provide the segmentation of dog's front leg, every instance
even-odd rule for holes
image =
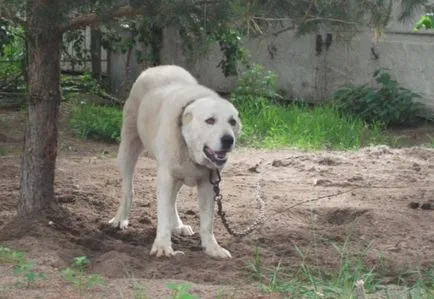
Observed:
[[[218,258],[231,258],[230,252],[219,245],[216,240],[213,231],[214,207],[215,206],[213,188],[211,184],[206,180],[204,180],[198,183],[198,191],[200,211],[200,231],[201,243],[205,250],[205,253],[213,257]]]
[[[171,207],[174,203],[172,201],[175,197],[173,193],[175,190],[175,181],[167,169],[159,167],[157,174],[157,233],[151,250],[149,255],[156,255],[157,257],[164,256],[172,256],[178,253],[183,253],[179,251],[175,252],[172,247],[171,241],[172,219],[171,220],[172,212]]]

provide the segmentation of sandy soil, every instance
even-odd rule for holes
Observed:
[[[384,146],[367,148],[354,152],[312,152],[293,150],[265,151],[261,150],[237,149],[222,175],[223,206],[231,225],[236,229],[243,229],[253,221],[257,212],[255,200],[255,186],[260,179],[261,195],[266,204],[266,222],[261,228],[242,239],[233,238],[226,232],[219,218],[215,220],[216,236],[220,243],[231,251],[233,259],[226,261],[213,260],[203,254],[198,236],[173,238],[174,250],[183,250],[186,254],[171,259],[150,257],[149,253],[155,234],[156,217],[155,186],[155,163],[145,158],[139,160],[134,181],[136,193],[130,218],[130,227],[125,231],[113,230],[106,223],[115,214],[120,194],[120,179],[114,162],[117,146],[93,142],[83,142],[72,137],[66,129],[62,131],[59,147],[60,151],[57,165],[56,200],[60,208],[40,215],[37,219],[26,220],[14,218],[19,189],[19,157],[22,135],[22,117],[20,113],[0,112],[1,120],[9,125],[0,129],[0,145],[5,153],[0,159],[0,244],[28,252],[27,256],[37,262],[37,269],[45,272],[48,278],[29,289],[12,287],[15,279],[9,266],[0,265],[0,298],[79,298],[79,293],[59,278],[57,270],[70,265],[73,257],[85,255],[91,259],[90,271],[104,275],[108,284],[92,290],[87,296],[94,298],[131,298],[135,293],[133,280],[141,284],[149,298],[166,298],[170,294],[164,284],[170,280],[187,281],[193,285],[192,292],[203,298],[216,298],[220,293],[222,298],[273,298],[272,294],[260,295],[255,288],[247,267],[253,261],[255,250],[259,250],[264,265],[274,266],[279,262],[290,270],[298,268],[302,260],[297,251],[297,246],[305,256],[305,262],[314,264],[325,270],[332,270],[339,266],[340,255],[333,244],[355,256],[366,249],[366,263],[371,266],[379,264],[382,258],[385,283],[394,283],[402,272],[409,269],[427,268],[434,266],[434,150],[416,147],[393,150]],[[195,189],[183,187],[179,195],[179,212],[184,221],[198,231],[198,210]],[[424,204],[425,209],[408,207],[412,203]]]

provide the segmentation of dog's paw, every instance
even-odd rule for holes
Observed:
[[[163,244],[159,243],[161,242],[154,241],[153,245],[150,252],[150,255],[155,255],[156,257],[160,257],[164,256],[167,257],[171,257],[178,254],[184,254],[184,252],[180,251],[174,251],[171,245]]]
[[[231,253],[227,250],[220,246],[216,244],[217,245],[210,246],[205,249],[205,253],[210,256],[215,258],[222,259],[227,259],[232,258]]]
[[[110,224],[114,227],[118,227],[123,230],[127,228],[129,223],[128,219],[120,220],[116,218],[118,217],[115,217],[110,220],[109,219],[109,224]]]
[[[190,225],[181,225],[177,227],[172,229],[172,233],[181,236],[189,236],[194,235],[194,232]]]

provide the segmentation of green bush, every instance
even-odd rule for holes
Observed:
[[[277,91],[278,90],[277,83],[277,76],[274,72],[270,71],[266,71],[262,65],[254,64],[242,73],[238,79],[234,90],[231,95],[231,96],[235,98],[252,97],[262,97],[272,99],[278,97],[280,97]]]
[[[381,69],[374,72],[373,76],[379,87],[376,87],[365,84],[357,86],[353,85],[347,85],[340,88],[334,93],[332,100],[336,108],[344,113],[348,113],[359,117],[369,123],[381,123],[388,126],[416,124],[430,117],[425,106],[418,101],[422,96],[408,89],[403,87],[395,80],[391,76],[386,70]]]
[[[113,142],[120,142],[120,136],[122,121],[122,110],[115,107],[94,105],[88,103],[82,102],[73,106],[70,114],[69,125],[74,132],[79,136],[86,139],[92,139]]]

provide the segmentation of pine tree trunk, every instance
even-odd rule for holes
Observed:
[[[100,30],[96,28],[92,28],[91,31],[91,57],[92,71],[92,75],[94,79],[101,80],[101,34]]]
[[[28,92],[27,123],[21,165],[20,195],[17,210],[19,216],[27,216],[48,206],[54,201],[54,180],[57,151],[57,125],[60,100],[60,92],[59,88],[60,78],[60,50],[61,34],[58,24],[59,14],[59,0],[27,0],[27,33],[29,57],[28,74]]]

